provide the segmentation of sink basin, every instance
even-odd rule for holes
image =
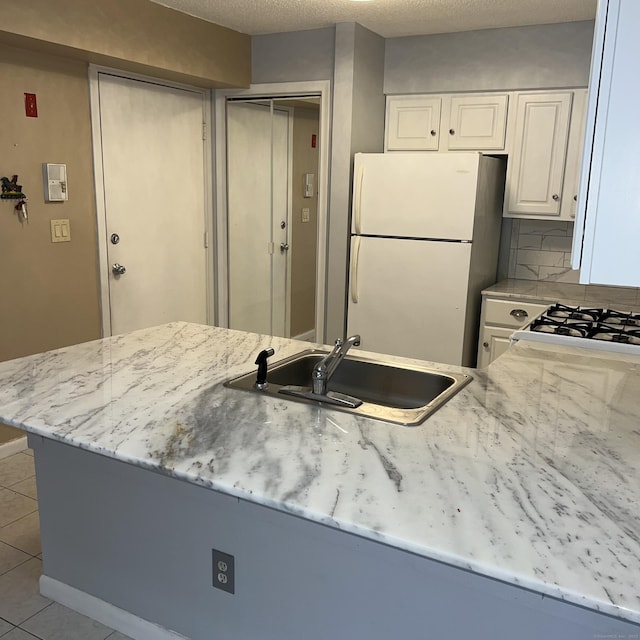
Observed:
[[[301,402],[318,403],[342,411],[404,425],[418,425],[446,402],[471,380],[471,376],[458,373],[444,373],[426,368],[374,360],[363,356],[348,355],[340,364],[327,385],[329,395],[344,394],[363,402],[357,406],[344,406],[322,396],[314,396],[310,391],[313,367],[329,352],[320,350],[306,350],[293,356],[270,365],[268,369],[268,387],[261,391],[255,389],[256,370],[227,382],[224,386]],[[297,395],[290,395],[292,386]],[[302,387],[306,393],[296,391]]]

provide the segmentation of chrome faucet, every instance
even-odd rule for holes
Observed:
[[[338,366],[347,354],[347,353],[352,346],[359,346],[361,339],[360,335],[355,335],[350,337],[344,342],[340,339],[336,340],[333,350],[324,358],[314,366],[312,377],[313,395],[326,395],[328,382],[335,372]]]

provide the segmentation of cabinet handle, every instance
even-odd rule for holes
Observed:
[[[490,348],[489,347],[489,343],[487,342],[483,342],[483,347],[486,349]]]
[[[437,134],[436,130],[433,130],[433,128],[430,132],[431,136],[436,136]]]
[[[454,129],[450,129],[449,131],[450,135],[455,135],[455,131]]]
[[[528,313],[526,310],[522,309],[513,309],[510,313],[511,316],[518,320],[522,320],[528,317]]]
[[[559,196],[558,194],[554,194],[553,193],[552,198],[554,201],[558,201],[559,200]]]
[[[574,195],[573,198],[573,200],[577,202],[577,195]]]

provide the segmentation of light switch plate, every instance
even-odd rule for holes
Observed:
[[[71,239],[70,234],[70,223],[69,219],[58,219],[50,221],[51,227],[51,241],[55,243],[60,242],[70,242]]]

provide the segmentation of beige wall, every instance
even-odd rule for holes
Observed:
[[[93,180],[87,64],[0,45],[0,176],[17,174],[28,198],[29,222],[23,225],[14,213],[14,202],[3,200],[0,204],[0,361],[100,337],[100,323],[98,289],[95,200]],[[68,172],[69,200],[63,203],[44,203],[42,168],[43,162],[66,163]],[[72,242],[52,244],[50,232],[50,219],[69,218]],[[24,92],[37,94],[39,118],[26,118],[24,108]]]
[[[299,335],[314,328],[317,230],[317,213],[318,147],[312,148],[311,143],[312,135],[316,134],[319,145],[319,110],[296,107],[294,113],[293,136],[293,191],[292,204],[293,210],[291,230],[292,234],[291,277],[291,336]],[[315,177],[314,188],[314,196],[310,198],[303,198],[303,177],[305,173],[313,173]],[[310,219],[308,223],[302,223],[302,208],[310,208]]]
[[[137,72],[209,87],[247,87],[251,80],[251,41],[249,36],[187,15],[146,0],[4,0],[1,4],[3,17],[0,23],[0,40],[13,45],[44,49],[48,52]]]

